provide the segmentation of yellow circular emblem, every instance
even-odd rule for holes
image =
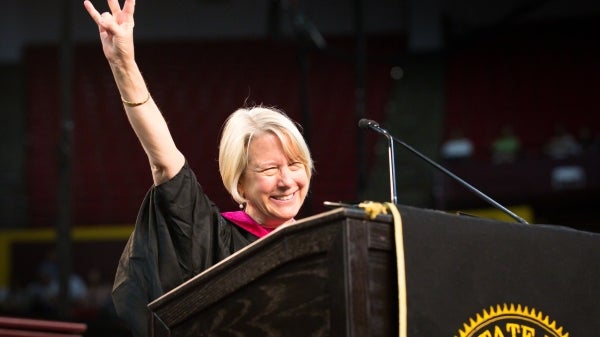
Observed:
[[[470,318],[468,323],[464,323],[463,326],[454,337],[533,337],[537,336],[548,337],[569,337],[568,333],[563,331],[563,327],[557,327],[556,322],[551,320],[547,315],[545,316],[541,311],[525,306],[510,304],[511,305],[505,304],[501,305],[492,306],[487,310],[484,309],[482,313],[478,313],[474,318]]]

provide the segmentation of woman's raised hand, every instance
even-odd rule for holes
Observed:
[[[122,8],[117,0],[107,0],[110,10],[101,14],[97,11],[89,0],[84,0],[84,6],[98,26],[102,45],[104,53],[109,63],[130,123],[139,139],[149,159],[155,185],[159,185],[175,176],[181,169],[185,163],[185,158],[175,145],[167,125],[161,113],[151,97],[142,75],[135,61],[133,37],[135,0],[125,0]],[[133,104],[129,102],[140,103]]]
[[[122,63],[135,60],[133,38],[134,18],[135,0],[126,0],[122,8],[121,7],[118,0],[107,0],[111,12],[105,12],[100,14],[89,0],[85,0],[84,5],[89,14],[98,26],[104,54],[111,65],[118,66]]]

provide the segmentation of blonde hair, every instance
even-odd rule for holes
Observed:
[[[249,108],[240,108],[230,115],[226,121],[222,133],[219,148],[219,170],[224,186],[236,202],[242,204],[245,200],[238,190],[238,185],[241,177],[248,164],[248,148],[253,137],[266,133],[270,133],[278,137],[282,144],[286,156],[291,159],[300,162],[304,165],[309,182],[313,171],[313,162],[307,145],[302,135],[294,122],[283,112],[277,109],[258,106]]]

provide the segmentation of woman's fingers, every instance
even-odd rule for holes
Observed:
[[[107,12],[105,12],[101,14],[101,24],[100,22],[101,27],[106,29],[113,33],[117,32],[117,31],[119,27],[115,20],[114,16]]]
[[[111,14],[107,12],[99,13],[95,8],[92,3],[88,0],[84,1],[84,5],[89,14],[98,26],[101,32],[108,30],[114,32],[117,27],[116,26],[114,18]]]
[[[134,13],[135,5],[135,0],[126,0],[123,6],[123,7],[122,11],[128,16],[132,17]]]
[[[124,56],[133,55],[132,37],[133,23],[133,11],[135,3],[134,1],[127,0],[122,11],[119,5],[119,0],[107,0],[111,10],[100,13],[89,0],[85,0],[84,5],[89,14],[97,24],[99,28],[100,36],[105,55],[110,60],[115,60]]]
[[[132,21],[135,7],[135,0],[126,0],[122,8],[121,7],[118,0],[107,0],[110,9],[113,17],[115,17],[119,24]]]
[[[118,0],[109,0],[107,1],[112,14],[113,14],[113,16],[117,17],[121,11],[120,5]]]
[[[84,0],[84,6],[91,17],[98,25],[101,25],[102,18],[101,20],[101,14],[98,12],[90,1],[86,0],[85,2]]]

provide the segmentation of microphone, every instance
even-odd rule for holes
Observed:
[[[369,119],[363,118],[361,119],[360,119],[358,124],[360,128],[365,128],[373,126],[380,126],[374,121]]]
[[[490,197],[451,172],[404,142],[396,138],[383,128],[375,121],[363,118],[364,119],[359,120],[358,125],[361,128],[369,128],[385,136],[388,140],[390,144],[396,142],[434,167],[452,178],[490,204],[503,212],[518,222],[524,224],[528,224],[528,222],[511,211]],[[395,178],[393,178],[394,184],[392,195],[395,196]],[[393,154],[388,156],[390,161],[394,159]],[[393,146],[389,146],[389,150],[393,150]],[[390,168],[394,165],[390,163]],[[390,174],[392,174],[392,170],[390,169]]]

